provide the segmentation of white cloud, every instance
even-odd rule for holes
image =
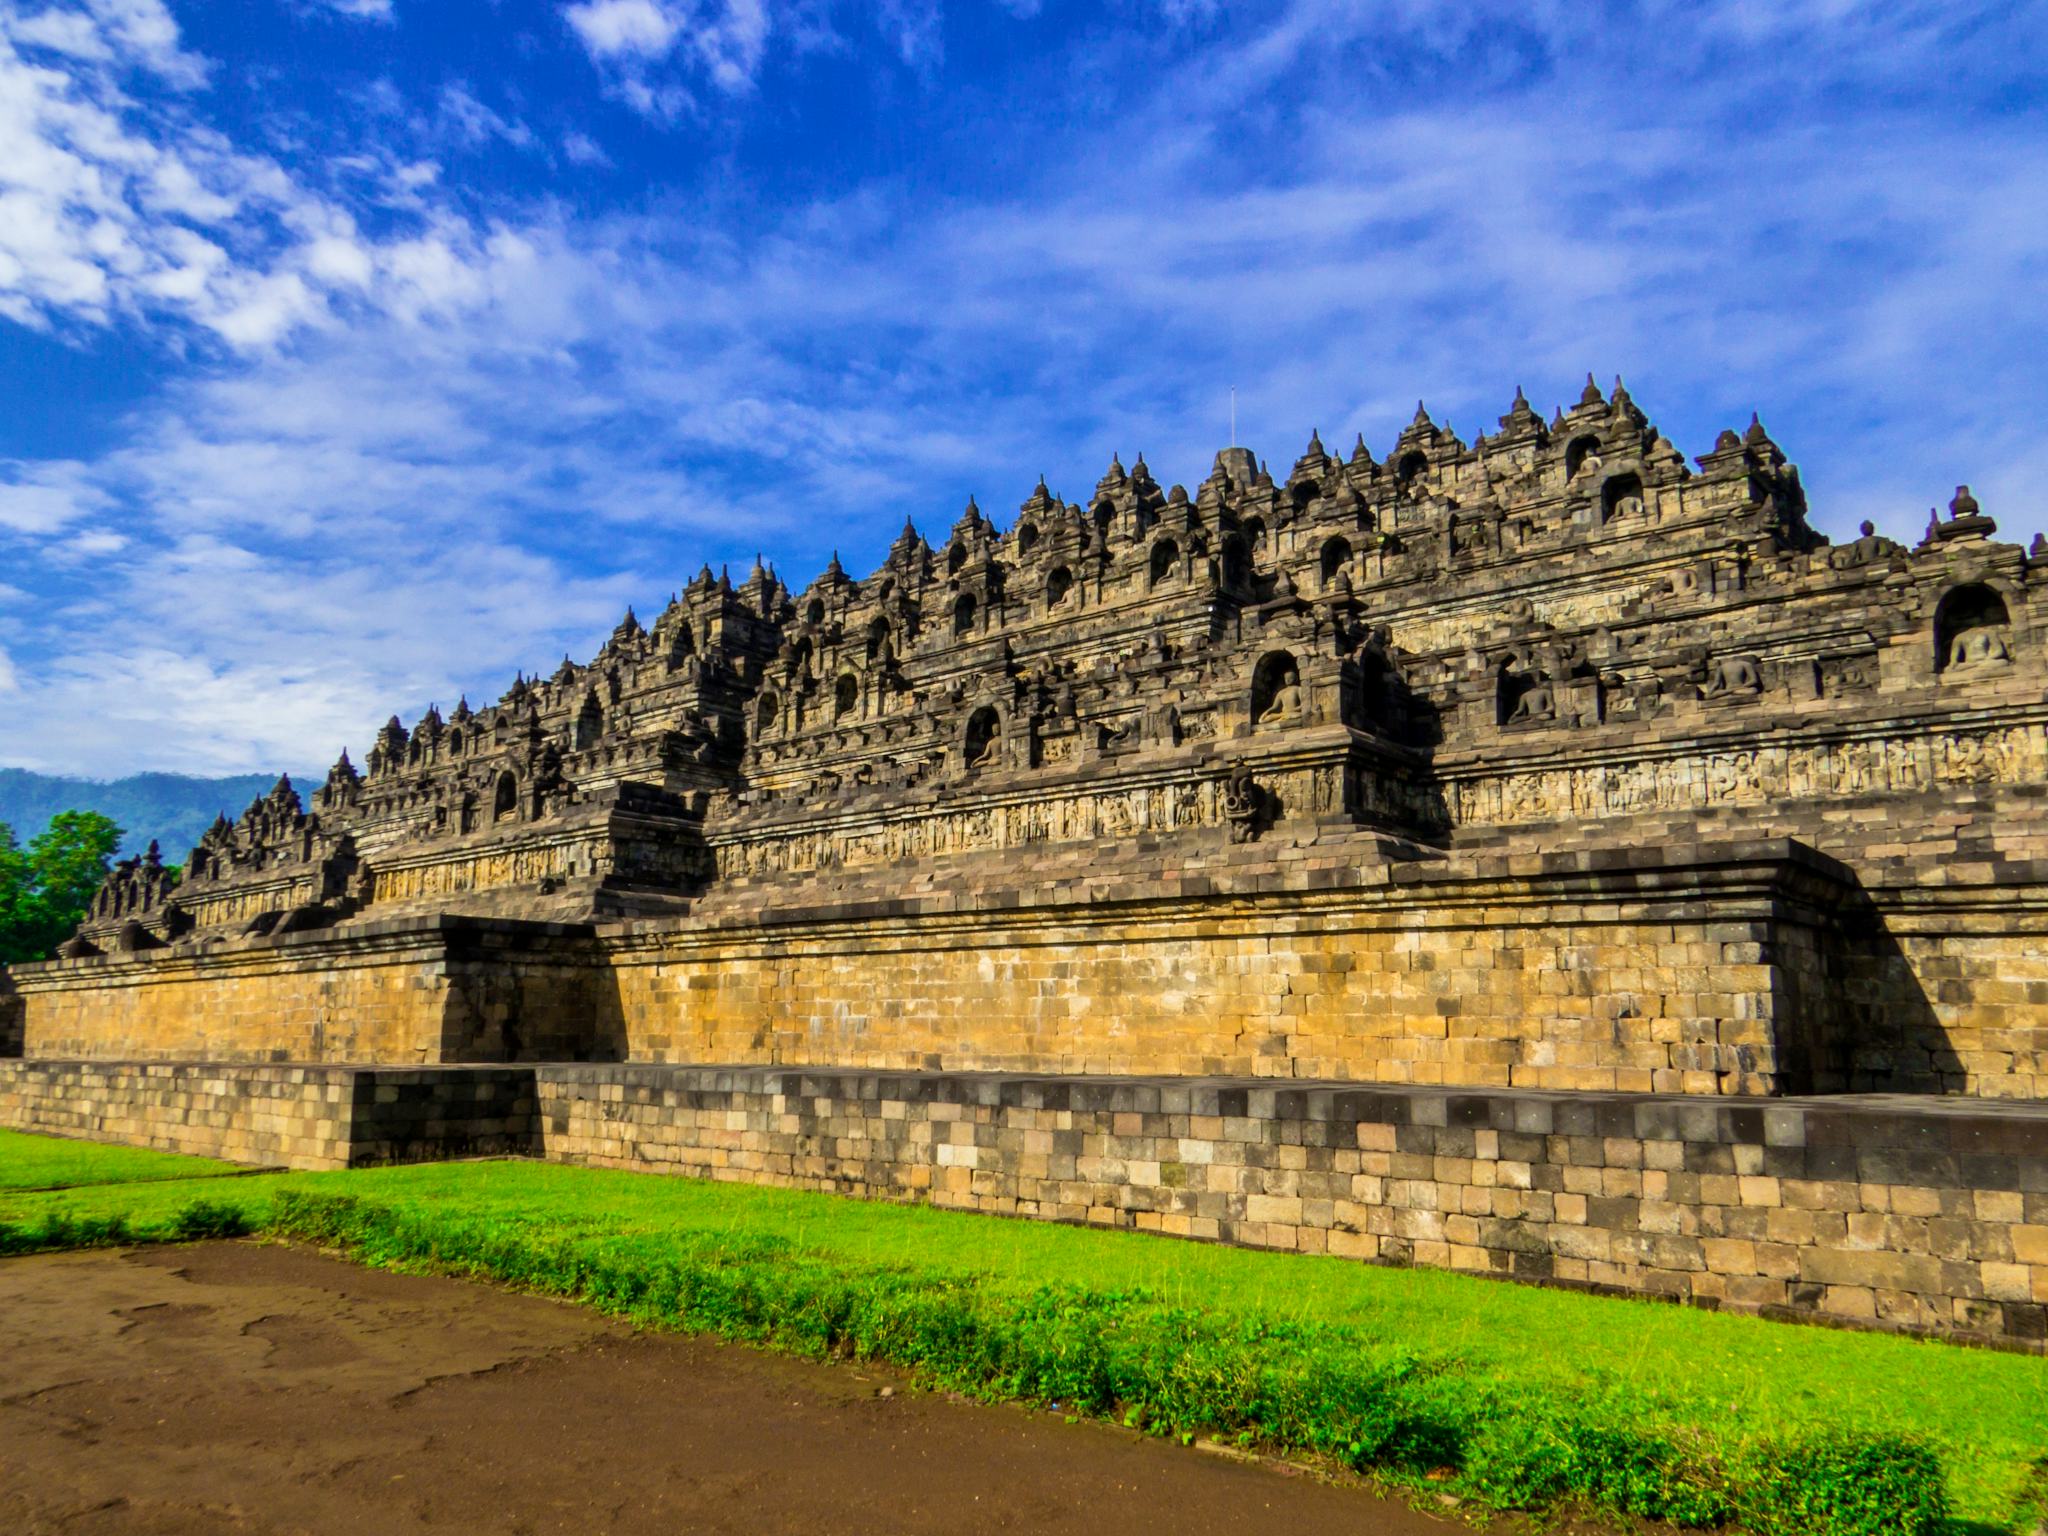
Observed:
[[[345,168],[357,201],[220,142],[177,100],[143,109],[82,49],[0,53],[32,89],[0,93],[0,308],[44,326],[132,323],[223,338],[94,460],[0,465],[0,561],[37,599],[0,626],[17,675],[8,756],[67,769],[317,767],[384,717],[592,649],[627,601],[657,602],[704,558],[781,549],[793,584],[835,543],[855,567],[912,514],[929,530],[947,526],[970,490],[999,513],[1045,468],[1072,494],[1119,447],[1192,484],[1223,437],[1228,386],[1240,386],[1247,436],[1284,463],[1311,426],[1385,447],[1422,390],[1470,436],[1525,382],[1540,404],[1618,368],[1689,453],[1755,405],[1805,466],[1823,526],[1845,533],[1865,514],[1905,536],[1957,480],[1971,479],[2009,537],[2032,533],[2043,455],[1994,403],[2031,398],[2048,232],[2012,212],[2048,204],[2042,128],[1905,102],[1859,119],[1805,115],[1851,66],[1777,36],[1731,79],[1648,92],[1615,43],[1564,6],[1351,6],[1323,0],[1170,76],[1171,86],[1046,143],[1031,176],[940,204],[885,184],[731,228],[688,203],[592,221],[532,203],[465,212],[459,176],[373,144]],[[1540,61],[1442,101],[1360,68],[1412,50],[1483,48],[1511,19],[1542,58],[1570,58],[1568,92]],[[660,71],[639,51],[604,56],[620,90],[720,89],[699,31],[729,23],[726,6],[678,7]],[[466,89],[419,115],[428,145],[508,141],[507,119]],[[750,82],[800,19],[820,47],[821,12],[760,11],[720,46]],[[1884,75],[1926,66],[1925,44],[1864,9],[1843,30]],[[1674,56],[1688,57],[1723,12],[1672,14]],[[105,60],[143,58],[94,22]],[[602,151],[573,133],[561,145],[572,164]]]
[[[534,136],[526,124],[516,119],[509,119],[483,103],[464,82],[456,81],[443,86],[439,100],[439,114],[442,122],[454,136],[467,146],[473,148],[497,139],[517,149],[533,145]]]
[[[651,0],[590,0],[568,7],[563,14],[595,59],[611,59],[621,57],[658,58],[666,54],[687,24],[687,14],[671,10]]]
[[[311,0],[316,4],[343,17],[371,22],[390,23],[396,20],[393,0]]]
[[[566,159],[575,165],[591,167],[610,167],[613,163],[602,147],[592,139],[581,132],[572,131],[563,136],[562,151]]]
[[[0,529],[23,535],[49,535],[103,509],[108,503],[104,492],[93,483],[94,469],[81,461],[44,461],[32,463],[0,460]]]

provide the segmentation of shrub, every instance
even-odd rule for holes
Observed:
[[[245,1235],[251,1228],[244,1211],[235,1206],[201,1200],[188,1205],[173,1217],[170,1230],[173,1237],[180,1241],[233,1238]]]
[[[1931,1447],[1911,1438],[1840,1431],[1789,1442],[1768,1443],[1751,1452],[1740,1513],[1756,1536],[1804,1536],[1820,1530],[1843,1536],[1931,1536],[1947,1528],[1948,1504],[1940,1461]]]

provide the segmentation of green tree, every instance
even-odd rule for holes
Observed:
[[[10,827],[0,822],[0,963],[46,959],[76,927],[106,875],[123,830],[111,819],[97,812],[61,812],[23,850]]]

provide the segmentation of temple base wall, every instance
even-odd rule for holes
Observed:
[[[7,1054],[10,1007],[27,1058],[295,1061],[388,1065],[617,1060],[858,1069],[1334,1079],[1366,1083],[1755,1097],[1878,1090],[2048,1099],[2048,950],[2035,930],[2043,886],[2013,886],[1996,910],[1959,906],[1930,886],[1908,903],[1871,898],[1839,864],[1783,841],[1492,858],[1347,862],[1311,840],[1238,874],[1116,876],[1108,898],[1071,878],[978,882],[973,897],[862,879],[831,890],[774,882],[674,917],[591,925],[447,915],[346,924],[204,948],[155,949],[13,968],[0,986],[0,1055]]]
[[[295,933],[211,951],[153,951],[15,968],[24,1055],[35,1058],[428,1064],[532,1058],[583,1059],[589,1055],[593,1019],[603,1011],[602,982],[587,943],[587,929],[505,920],[439,917],[354,925],[344,930]]]
[[[970,1070],[1187,1076],[1226,1075],[1703,1094],[1773,1094],[1805,1086],[1816,1024],[1834,1005],[1824,960],[1844,888],[1837,866],[1781,842],[1635,861],[1583,855],[1529,867],[1400,867],[1400,877],[1308,863],[1277,888],[1165,876],[1124,900],[1093,902],[1061,888],[984,892],[969,911],[915,896],[790,909],[600,934],[615,982],[623,1059],[906,1070]]]
[[[274,1164],[317,1169],[487,1153],[808,1189],[1646,1295],[1735,1310],[1996,1340],[2039,1350],[2048,1331],[2048,1108],[1878,1096],[1751,1103],[1669,1096],[1383,1088],[1246,1079],[1185,1081],[606,1064],[391,1069],[233,1064],[0,1061],[0,1125]]]

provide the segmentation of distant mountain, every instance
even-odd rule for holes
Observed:
[[[164,773],[146,773],[112,781],[50,776],[18,768],[0,768],[0,820],[11,827],[22,844],[44,829],[55,814],[69,810],[97,811],[112,818],[124,829],[123,856],[140,852],[157,839],[166,862],[181,863],[216,815],[224,810],[233,820],[253,797],[269,792],[277,776],[260,774],[210,778]]]

